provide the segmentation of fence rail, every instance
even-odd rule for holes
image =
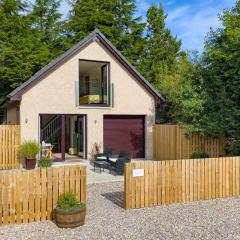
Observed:
[[[213,138],[207,138],[203,136],[198,134],[194,134],[193,136],[189,137],[186,136],[186,130],[176,125],[164,125],[158,124],[153,127],[153,154],[155,160],[163,160],[182,159],[186,159],[190,158],[190,157],[193,152],[203,151],[207,153],[212,157],[218,157],[224,154],[225,140],[224,138],[219,139]]]
[[[125,169],[125,208],[138,208],[154,206],[164,204],[210,199],[235,196],[240,194],[240,157],[224,157],[222,158],[194,159],[180,160],[167,160],[151,162],[127,163]],[[137,169],[143,169],[144,173],[144,176],[133,176],[133,170]]]
[[[0,170],[3,169],[8,169],[19,168],[20,166],[20,155],[19,151],[20,139],[20,126],[18,125],[0,125]]]
[[[73,167],[43,168],[29,171],[21,170],[13,170],[0,172],[0,225],[3,224],[26,223],[36,221],[41,221],[53,219],[53,209],[57,202],[60,194],[72,191],[76,194],[78,200],[84,203],[86,202],[86,166],[75,166]]]

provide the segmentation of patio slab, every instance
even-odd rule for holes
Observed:
[[[114,172],[110,172],[109,170],[105,169],[105,170],[100,172],[100,169],[96,168],[96,171],[94,171],[94,167],[92,163],[88,160],[80,159],[82,160],[77,159],[79,160],[73,160],[62,162],[54,162],[53,167],[58,166],[68,166],[81,165],[85,165],[87,168],[87,184],[99,183],[112,182],[120,181],[124,181],[124,176],[120,176],[115,174]]]

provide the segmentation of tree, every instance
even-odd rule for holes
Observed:
[[[19,0],[2,0],[0,3],[0,44],[1,48],[0,55],[0,82],[3,87],[0,88],[0,98],[2,98],[8,93],[32,76],[37,71],[43,67],[51,59],[51,55],[48,49],[41,41],[38,36],[34,35],[31,27],[31,23],[29,20],[27,8],[28,6]]]
[[[124,56],[136,67],[139,68],[140,66],[140,60],[143,55],[143,51],[145,42],[144,35],[143,37],[146,24],[142,22],[142,17],[135,17],[136,1],[134,0],[117,0],[116,3],[115,12],[114,35],[114,39],[117,39],[116,44],[117,49],[121,51]]]
[[[205,113],[204,110],[205,98],[205,91],[203,87],[203,79],[201,73],[201,66],[198,59],[190,60],[190,55],[182,54],[179,58],[176,64],[174,72],[163,78],[160,84],[160,87],[168,103],[167,109],[166,109],[168,118],[172,121],[186,128],[190,134],[196,132],[202,132],[202,119]]]
[[[151,6],[147,12],[147,29],[146,42],[144,52],[144,56],[141,62],[141,66],[140,68],[144,76],[160,91],[160,84],[162,79],[170,73],[174,72],[176,66],[176,62],[181,52],[181,41],[171,35],[171,31],[166,27],[165,21],[167,17],[164,13],[163,7],[161,4],[159,7],[155,6]]]
[[[114,10],[116,5],[115,0],[108,0],[104,1],[98,0],[73,0],[71,3],[72,7],[67,25],[67,31],[71,44],[74,44],[81,40],[85,37],[96,28],[103,32],[108,38],[112,38],[114,30],[114,26],[113,25],[115,20],[114,19],[115,15]]]
[[[189,60],[189,56],[185,52],[181,51],[181,41],[172,35],[170,30],[166,26],[165,22],[167,17],[164,12],[162,5],[158,7],[154,5],[150,7],[147,13],[147,29],[146,42],[144,50],[144,55],[141,61],[140,69],[146,78],[148,80],[161,92],[167,101],[167,105],[158,109],[157,110],[157,122],[173,122],[184,126],[191,132],[196,132],[201,130],[201,115],[203,114],[204,94],[201,77],[198,76],[197,72],[199,72],[198,67],[199,64]]]
[[[211,30],[209,34],[205,45],[204,60],[204,83],[207,94],[207,100],[205,108],[207,113],[205,121],[205,132],[214,135],[219,135],[226,134],[231,139],[230,150],[236,154],[240,154],[240,93],[240,73],[239,69],[240,63],[240,15],[240,1],[237,1],[235,6],[231,9],[225,10],[220,18],[223,27],[215,31]]]
[[[46,44],[53,56],[51,57],[54,58],[60,55],[65,47],[64,44],[64,39],[62,34],[63,30],[63,24],[61,21],[62,14],[60,14],[58,10],[60,6],[60,0],[36,0],[32,5],[32,9],[29,15],[31,19],[33,29],[38,36],[41,40],[42,44]]]
[[[134,17],[136,5],[135,4],[135,0],[104,0],[106,1],[98,0],[76,0],[72,2],[72,11],[71,9],[69,20],[66,27],[68,38],[71,46],[72,45],[81,40],[94,30],[99,29],[114,45],[120,51],[136,66],[139,58],[139,53],[141,53],[143,45],[143,39],[142,37],[145,24],[141,22],[141,17]]]

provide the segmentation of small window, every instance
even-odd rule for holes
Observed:
[[[84,60],[80,60],[79,63],[79,85],[78,83],[79,89],[78,93],[79,95],[79,105],[95,105],[99,106],[103,105],[107,106],[110,105],[110,93],[109,89],[110,84],[109,73],[109,64],[108,62],[104,62]]]

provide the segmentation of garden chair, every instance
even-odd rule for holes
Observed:
[[[107,147],[105,148],[103,153],[99,153],[95,155],[95,160],[98,161],[108,161],[109,156],[113,153],[112,148]]]
[[[121,150],[118,156],[112,156],[110,155],[108,159],[111,164],[112,168],[114,168],[115,169],[117,174],[119,175],[123,175],[124,171],[124,167],[125,163],[127,163],[131,162],[131,154],[129,152],[122,150]]]

